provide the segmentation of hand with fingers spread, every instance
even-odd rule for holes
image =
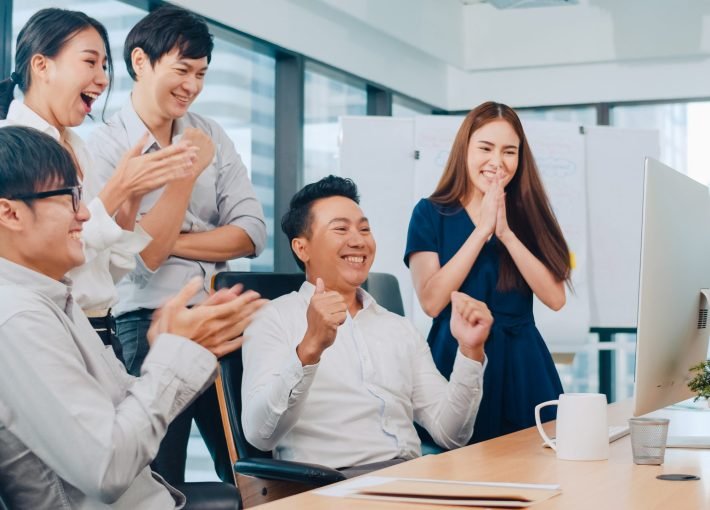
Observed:
[[[322,278],[316,278],[316,288],[307,310],[307,330],[303,339],[297,348],[297,354],[304,366],[318,363],[323,352],[334,343],[338,327],[345,322],[347,314],[347,306],[344,298],[340,293],[333,291],[326,291]]]
[[[214,144],[208,135],[203,131],[197,128],[186,128],[181,139],[181,143],[183,141],[187,142],[192,146],[199,148],[199,150],[195,164],[195,178],[210,165],[214,158],[215,152],[215,148]]]
[[[450,321],[450,327],[452,335],[458,341],[460,352],[470,359],[482,362],[484,358],[484,344],[488,337],[493,321],[492,315],[485,303],[474,299],[466,294],[455,291],[451,293],[452,313]]]
[[[151,344],[160,333],[170,333],[189,338],[212,352],[215,356],[220,357],[236,350],[242,345],[243,340],[241,335],[251,321],[254,314],[267,300],[261,298],[256,292],[250,291],[242,292],[241,286],[236,286],[230,289],[223,289],[215,293],[201,304],[192,308],[187,308],[187,302],[201,289],[202,281],[198,278],[194,278],[174,297],[154,314],[154,318],[148,333],[148,339]]]
[[[171,181],[193,175],[195,162],[198,158],[201,148],[189,142],[180,142],[154,152],[142,154],[143,148],[148,139],[147,131],[141,138],[139,142],[126,153],[118,164],[113,179],[120,180],[131,198],[139,198],[148,193],[163,186]]]

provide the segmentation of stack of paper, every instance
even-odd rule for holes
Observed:
[[[335,487],[321,489],[318,493],[323,495],[397,502],[456,506],[522,508],[553,497],[561,493],[558,485],[518,484],[508,483],[468,482],[460,481],[378,477],[371,476],[357,478],[347,483],[342,483]]]

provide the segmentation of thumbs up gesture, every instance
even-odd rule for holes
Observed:
[[[318,363],[323,352],[335,342],[338,327],[344,323],[347,315],[347,305],[342,295],[335,291],[327,291],[322,278],[317,278],[315,291],[312,297],[307,310],[307,329],[303,339],[297,348],[297,354],[303,365],[310,365]]]

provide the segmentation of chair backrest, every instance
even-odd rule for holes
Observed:
[[[241,419],[242,406],[241,395],[241,385],[243,369],[241,350],[224,357],[220,360],[222,384],[225,397],[225,404],[238,458],[271,457],[271,453],[262,451],[254,447],[247,441],[242,428]],[[222,272],[215,275],[213,282],[213,289],[229,288],[240,282],[246,289],[255,290],[264,298],[273,299],[299,289],[305,280],[305,275],[301,273],[268,273],[246,272]]]
[[[249,444],[242,430],[241,419],[242,404],[241,397],[241,384],[243,369],[241,350],[220,359],[222,384],[225,398],[225,405],[238,458],[271,457],[270,452],[263,452]],[[213,289],[227,288],[241,282],[245,289],[256,290],[263,298],[274,299],[299,289],[305,280],[305,275],[300,273],[220,272],[213,279]],[[370,273],[368,279],[362,286],[381,305],[394,313],[404,316],[402,300],[397,280],[393,275],[382,273]]]

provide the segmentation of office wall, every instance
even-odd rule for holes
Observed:
[[[518,106],[660,99],[707,97],[710,93],[710,2],[699,0],[582,0],[578,6],[498,10],[487,4],[464,5],[457,0],[347,0],[175,0],[182,5],[225,24],[444,109],[461,111],[491,97]]]

